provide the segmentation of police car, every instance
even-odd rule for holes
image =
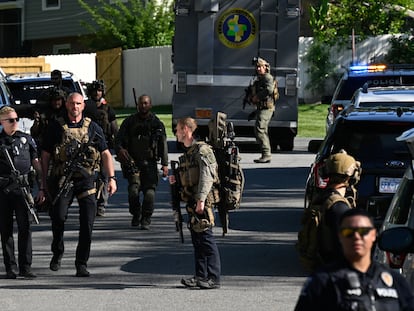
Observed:
[[[406,278],[413,289],[414,287],[414,190],[414,180],[413,165],[409,165],[406,170],[404,175],[394,196],[384,220],[380,228],[379,243],[374,252],[374,259],[391,267],[402,273]],[[396,138],[400,141],[408,143],[409,148],[412,159],[414,159],[414,129],[411,129]]]
[[[361,178],[356,187],[358,191],[357,202],[358,207],[366,208],[374,218],[376,225],[380,226],[384,218],[394,194],[397,190],[405,170],[411,162],[409,152],[405,143],[395,139],[403,132],[414,127],[414,108],[391,107],[381,108],[377,107],[369,108],[360,108],[350,107],[339,115],[329,130],[324,140],[314,140],[309,142],[308,150],[317,154],[311,167],[306,184],[305,202],[307,204],[315,194],[326,187],[328,181],[319,176],[319,169],[324,164],[324,160],[330,155],[338,152],[343,149],[361,163],[362,171]]]
[[[54,86],[51,79],[51,72],[26,72],[24,73],[9,74],[5,76],[5,81],[13,97],[15,107],[20,118],[19,126],[21,130],[27,133],[30,133],[30,129],[34,122],[32,118],[35,105],[37,104],[38,98],[48,90]],[[81,94],[85,97],[85,92],[78,78],[72,73],[68,71],[61,71],[62,75],[62,88],[71,92],[77,92]]]
[[[378,87],[371,87],[366,83],[363,87],[357,90],[354,94],[351,100],[351,106],[358,107],[384,107],[382,108],[391,107],[414,107],[414,86],[400,86]]]
[[[357,65],[349,67],[347,71],[343,74],[336,87],[332,97],[326,120],[326,130],[328,130],[339,113],[350,105],[352,97],[357,89],[361,88],[366,83],[371,87],[397,86],[408,85],[414,85],[414,65],[390,65],[378,64],[376,65]]]

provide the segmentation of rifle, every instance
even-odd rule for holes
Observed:
[[[136,93],[135,88],[132,88],[134,101],[136,106],[138,106],[136,95]]]
[[[57,194],[53,200],[51,205],[55,205],[59,198],[65,193],[65,197],[73,185],[72,179],[74,172],[81,172],[85,170],[82,166],[81,162],[84,158],[84,154],[89,146],[92,145],[94,139],[97,132],[94,132],[87,143],[83,143],[77,142],[76,146],[72,146],[73,152],[71,152],[72,156],[69,161],[66,162],[65,165],[63,180]]]
[[[176,228],[176,231],[179,232],[180,238],[181,243],[184,243],[183,228],[183,218],[182,216],[180,203],[181,201],[180,189],[181,187],[180,178],[178,170],[178,166],[179,162],[177,161],[171,160],[171,163],[172,173],[175,177],[176,182],[173,184],[171,184],[171,192],[172,204],[172,208],[174,212],[174,216]]]
[[[248,87],[244,89],[245,95],[243,99],[243,103],[242,105],[243,111],[248,103],[249,104],[250,104],[249,95],[250,97],[251,90],[251,86]]]
[[[32,195],[28,190],[30,187],[26,179],[20,173],[15,167],[12,159],[8,150],[4,145],[1,148],[5,156],[9,166],[11,169],[11,174],[12,184],[4,189],[6,193],[8,193],[18,188],[23,196],[25,204],[29,212],[29,221],[32,222],[34,221],[36,224],[40,224],[38,218],[34,209],[34,201]]]

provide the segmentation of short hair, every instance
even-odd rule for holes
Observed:
[[[152,104],[152,101],[150,96],[146,94],[143,94],[139,96],[137,104],[139,104],[139,103],[144,97],[148,98],[150,104]]]
[[[16,112],[15,109],[9,106],[4,106],[0,108],[0,115],[4,115],[14,112]]]
[[[362,216],[368,218],[372,226],[374,227],[374,222],[373,218],[369,212],[365,209],[361,208],[351,208],[346,211],[340,216],[339,223],[340,227],[346,218],[357,216]]]
[[[197,128],[197,124],[196,120],[190,117],[185,117],[178,120],[177,125],[182,126],[187,126],[193,133]]]

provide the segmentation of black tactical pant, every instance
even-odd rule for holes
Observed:
[[[54,256],[61,258],[64,252],[64,240],[63,240],[65,225],[68,213],[68,209],[75,197],[76,197],[79,205],[79,233],[75,264],[77,266],[84,265],[86,266],[89,258],[93,227],[97,209],[95,193],[87,194],[88,191],[95,189],[94,182],[96,176],[91,176],[86,178],[75,179],[73,185],[69,190],[67,194],[63,194],[50,211],[50,214],[52,222],[52,228],[53,238],[51,248]]]
[[[23,195],[12,192],[6,194],[0,189],[0,230],[3,255],[3,259],[6,271],[12,270],[16,271],[17,266],[14,252],[15,250],[13,236],[13,213],[15,213],[18,231],[18,260],[19,270],[23,273],[29,271],[32,263],[32,241],[28,210],[24,202]]]
[[[139,220],[142,225],[149,225],[151,222],[151,217],[153,213],[154,209],[155,190],[157,186],[158,182],[158,175],[157,164],[154,160],[154,162],[149,162],[145,165],[141,165],[139,174],[128,176],[128,191],[129,211],[133,216],[137,216]],[[140,191],[143,195],[142,203],[141,204],[140,197]]]

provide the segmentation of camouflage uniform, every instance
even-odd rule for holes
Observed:
[[[212,282],[218,287],[220,284],[221,265],[219,251],[215,241],[211,227],[214,226],[213,205],[218,202],[214,190],[214,183],[218,183],[218,169],[216,159],[212,149],[207,143],[199,143],[193,140],[193,143],[180,158],[180,179],[183,188],[182,193],[182,197],[183,201],[187,202],[187,210],[190,217],[190,229],[195,256],[195,279],[199,281]],[[195,205],[198,200],[205,201],[205,215],[202,216],[195,213]],[[182,283],[186,286],[192,287],[193,278],[187,280],[183,278]],[[202,220],[207,218],[208,222]]]
[[[257,110],[256,116],[255,131],[256,140],[261,145],[262,158],[271,158],[271,148],[269,136],[268,131],[268,126],[273,115],[275,107],[274,102],[272,97],[274,85],[274,80],[271,74],[267,73],[264,75],[259,75],[255,81],[253,85],[254,93],[258,97],[259,101],[258,103],[255,103]]]
[[[132,225],[137,226],[139,222],[144,230],[150,225],[154,207],[155,190],[158,184],[159,179],[158,174],[157,161],[160,159],[162,166],[168,166],[168,151],[165,128],[164,125],[156,115],[150,112],[147,117],[142,119],[138,112],[126,118],[121,125],[119,130],[115,138],[115,151],[117,155],[122,147],[127,150],[133,161],[131,164],[121,162],[121,165],[124,177],[128,179],[128,189],[129,211],[133,216]],[[143,199],[141,204],[139,195],[141,191],[143,194]]]

